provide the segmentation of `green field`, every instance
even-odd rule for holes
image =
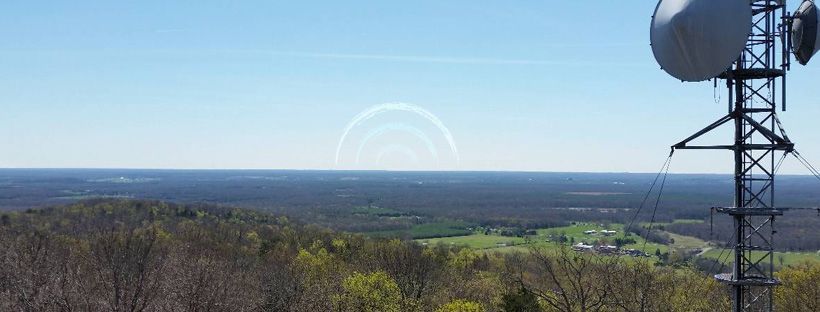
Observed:
[[[570,242],[591,244],[599,241],[608,244],[614,244],[614,238],[624,235],[621,232],[622,224],[612,224],[610,228],[619,232],[615,236],[592,235],[584,234],[584,231],[591,230],[601,231],[605,228],[597,224],[585,223],[579,223],[571,226],[540,229],[536,230],[537,235],[531,236],[529,244],[523,237],[511,237],[492,234],[472,233],[468,235],[426,239],[415,239],[419,243],[431,245],[440,244],[463,246],[484,251],[496,251],[501,252],[524,251],[533,246],[552,248],[558,248],[559,245],[548,240],[551,234],[566,235],[568,245]],[[624,248],[643,250],[650,254],[654,254],[657,249],[662,253],[669,252],[669,246],[648,242],[644,245],[644,241],[636,236],[631,236],[639,241],[634,244],[625,245]]]
[[[677,219],[672,222],[671,223],[676,224],[695,224],[704,223],[704,220],[698,219]],[[670,224],[670,223],[666,223],[666,224]]]
[[[485,249],[498,248],[515,245],[520,245],[525,243],[525,239],[520,237],[508,237],[496,235],[472,234],[465,236],[447,237],[427,239],[419,239],[415,241],[423,244],[434,245],[438,244],[466,246],[475,249]]]
[[[816,252],[775,252],[774,257],[775,266],[777,267],[781,266],[781,255],[782,257],[782,265],[786,266],[799,264],[800,263],[809,261],[816,262],[820,262],[820,255]],[[721,254],[721,249],[711,249],[703,253],[702,256],[708,258],[717,259]],[[725,250],[722,255],[720,261],[724,261],[728,264],[732,262],[731,250]],[[752,253],[753,257],[759,257],[765,253],[761,251]],[[763,263],[768,263],[768,260],[764,260]]]
[[[367,233],[368,235],[378,237],[410,237],[414,239],[431,238],[441,237],[460,236],[470,235],[472,232],[466,229],[471,226],[471,224],[459,221],[441,221],[443,222],[438,222],[419,224],[413,226],[409,229],[405,230],[399,230],[372,232]]]
[[[555,242],[550,241],[550,236],[566,236],[567,240],[566,244],[575,243],[598,244],[614,244],[614,238],[623,237],[623,224],[612,224],[605,227],[619,232],[611,237],[599,234],[584,234],[585,231],[593,230],[600,231],[606,228],[600,224],[588,223],[577,223],[569,226],[537,229],[535,235],[527,238],[504,236],[493,234],[486,235],[478,232],[470,232],[466,229],[469,225],[462,222],[441,222],[418,225],[407,231],[419,243],[432,246],[438,244],[464,246],[483,252],[525,252],[532,247],[541,247],[549,249],[557,248],[561,246]],[[717,259],[720,254],[720,250],[711,248],[709,243],[696,237],[687,236],[666,232],[673,241],[669,246],[650,242],[644,243],[642,238],[632,235],[638,242],[623,246],[623,248],[641,250],[653,256],[658,249],[662,253],[668,252],[672,249],[703,249],[702,257]],[[775,266],[780,266],[782,256],[782,265],[792,265],[807,261],[820,261],[820,253],[806,252],[777,252],[774,256]],[[675,223],[704,222],[700,220],[676,220]],[[728,251],[723,254],[722,260],[727,260]],[[385,232],[396,235],[397,231]]]
[[[673,224],[697,224],[706,222],[704,220],[696,219],[677,219],[671,222],[657,222],[653,223],[653,229],[657,229],[656,228]],[[649,222],[642,222],[638,223],[640,226],[645,227],[649,225]]]
[[[670,245],[674,248],[682,249],[705,248],[709,246],[707,242],[695,237],[681,235],[669,232],[665,232],[675,241]]]

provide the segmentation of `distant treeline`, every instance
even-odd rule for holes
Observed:
[[[0,210],[22,210],[58,203],[64,204],[95,197],[156,199],[181,203],[199,202],[248,208],[286,216],[292,219],[337,230],[355,232],[377,232],[406,231],[420,223],[460,221],[487,227],[517,227],[530,229],[568,225],[571,221],[626,223],[633,217],[655,175],[650,174],[604,173],[471,172],[397,172],[232,170],[62,170],[0,169]],[[708,220],[711,206],[722,206],[731,201],[733,184],[729,175],[669,175],[657,211],[651,199],[644,206],[636,222],[645,222],[654,217],[657,222],[670,222],[676,219]],[[817,250],[820,239],[820,217],[788,214],[778,219],[778,248],[786,250]],[[778,179],[778,205],[795,207],[820,206],[820,183],[808,176],[783,176]],[[679,233],[708,239],[711,233],[705,225],[677,224],[669,229]],[[722,231],[728,227],[720,226],[715,241],[726,241]],[[716,216],[716,222],[730,222],[726,216]],[[368,213],[371,207],[378,207],[384,212]]]
[[[728,310],[728,289],[684,263],[660,265],[616,257],[579,254],[562,247],[554,251],[535,249],[525,253],[487,254],[451,246],[421,246],[411,241],[370,238],[292,222],[286,218],[247,210],[206,205],[181,205],[155,201],[109,200],[85,201],[69,205],[7,214],[0,226],[0,311],[566,311],[705,311]],[[807,265],[780,271],[785,284],[774,293],[780,309],[790,311],[818,311],[818,297],[792,300],[796,295],[817,293],[820,286],[820,267]]]

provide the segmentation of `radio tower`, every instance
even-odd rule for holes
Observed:
[[[773,277],[774,265],[774,250],[775,218],[783,214],[784,208],[778,208],[775,204],[775,174],[781,158],[793,151],[794,145],[789,139],[777,116],[778,103],[784,111],[786,106],[786,73],[790,65],[790,24],[785,1],[765,0],[751,2],[753,19],[752,31],[741,55],[731,68],[716,78],[725,80],[728,93],[728,114],[686,139],[672,146],[673,149],[712,149],[731,150],[734,154],[734,207],[715,207],[716,211],[726,214],[733,218],[733,231],[731,245],[734,255],[731,273],[715,275],[716,279],[731,286],[733,311],[772,311],[772,289],[780,282]],[[734,128],[734,144],[705,146],[689,145],[695,139],[726,124],[732,124]]]

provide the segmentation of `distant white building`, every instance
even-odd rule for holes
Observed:
[[[633,257],[648,257],[651,256],[642,251],[634,249],[625,249],[623,252],[628,255],[632,256]]]
[[[584,231],[584,234],[590,235],[595,234],[598,232],[595,230],[586,230],[588,231]]]
[[[590,245],[587,245],[583,243],[578,243],[572,246],[572,248],[573,250],[578,251],[589,251],[593,250],[594,246]]]

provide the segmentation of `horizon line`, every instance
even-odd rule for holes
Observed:
[[[506,170],[502,169],[488,170],[455,169],[441,170],[405,170],[383,169],[342,169],[296,168],[161,168],[139,167],[13,167],[2,167],[0,171],[29,170],[93,170],[152,171],[303,171],[329,172],[388,173],[494,173],[555,173],[578,174],[658,174],[658,172],[604,171],[556,171],[534,170]],[[720,172],[669,172],[670,175],[732,175],[731,172],[722,173]],[[813,177],[813,175],[807,174],[783,173],[776,176],[804,176]]]

